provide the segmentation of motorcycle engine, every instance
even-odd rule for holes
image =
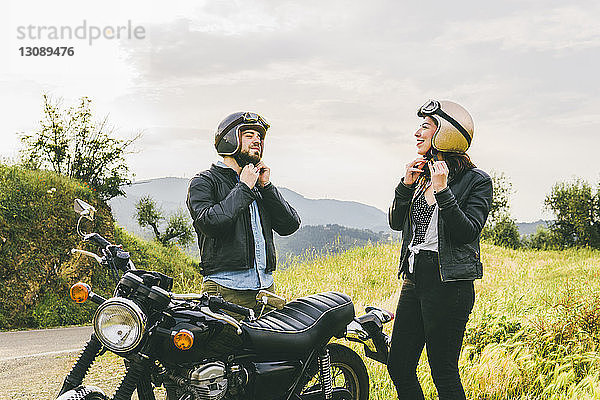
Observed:
[[[189,374],[188,397],[186,398],[197,400],[221,400],[226,394],[228,384],[225,376],[226,372],[225,365],[221,362],[212,362],[214,363],[205,364],[192,369]]]

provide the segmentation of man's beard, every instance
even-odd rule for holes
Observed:
[[[240,151],[234,158],[240,167],[242,168],[251,163],[255,165],[259,163],[261,159],[261,155],[253,155],[248,152],[250,151]]]

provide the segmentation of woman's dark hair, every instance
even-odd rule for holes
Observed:
[[[450,173],[450,177],[459,175],[466,170],[476,168],[476,165],[471,161],[470,157],[466,153],[462,153],[442,152],[442,158],[448,166]]]
[[[449,180],[456,176],[460,175],[465,171],[469,169],[476,168],[476,166],[471,160],[468,154],[464,153],[444,152],[437,152],[441,155],[441,159],[447,163],[449,170]],[[424,164],[423,168],[423,172],[419,181],[420,184],[425,184],[430,181],[430,172],[428,166]]]

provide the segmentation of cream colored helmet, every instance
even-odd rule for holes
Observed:
[[[437,124],[437,129],[432,138],[432,147],[438,151],[449,152],[465,153],[470,146],[474,132],[474,124],[471,116],[465,108],[455,102],[444,100],[440,101],[434,100],[430,100],[418,109],[417,114],[420,117],[430,116],[435,119]]]

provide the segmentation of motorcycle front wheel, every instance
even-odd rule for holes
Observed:
[[[79,386],[74,389],[68,391],[57,398],[57,400],[108,400],[108,397],[104,394],[102,390],[94,386]]]
[[[366,367],[359,355],[351,349],[345,346],[334,343],[327,344],[331,362],[331,374],[334,389],[345,389],[350,396],[344,396],[344,399],[353,400],[368,400],[369,396],[369,379]],[[308,367],[306,378],[304,380],[305,384],[299,394],[300,398],[312,398],[311,394],[321,392],[320,373],[316,359],[313,364]]]

